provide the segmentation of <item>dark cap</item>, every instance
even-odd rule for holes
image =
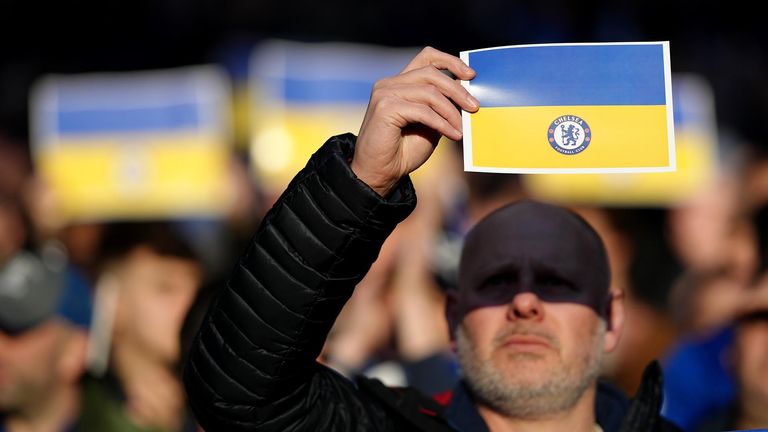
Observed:
[[[601,316],[605,316],[610,282],[610,271],[606,251],[602,241],[593,228],[577,214],[563,208],[535,201],[524,200],[503,207],[483,219],[468,233],[461,258],[459,272],[459,287],[462,292],[484,293],[474,307],[507,301],[519,290],[530,290],[546,301],[579,303],[592,308]]]
[[[90,320],[90,299],[88,290],[83,280],[67,271],[63,260],[48,256],[43,258],[27,251],[21,251],[0,265],[0,331],[11,334],[20,333],[54,317],[59,317],[77,326],[88,327]]]

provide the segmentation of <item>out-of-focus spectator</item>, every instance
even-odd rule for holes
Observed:
[[[697,427],[695,431],[706,432],[728,430],[768,429],[768,274],[765,273],[758,287],[745,297],[742,307],[735,320],[733,342],[729,358],[729,363],[736,382],[736,394],[731,403],[719,410],[709,413]]]
[[[712,334],[730,323],[736,310],[741,306],[742,298],[746,289],[745,283],[736,279],[724,268],[717,268],[710,271],[692,272],[683,275],[675,285],[670,299],[672,316],[679,331],[683,334],[690,336],[704,336]]]
[[[706,273],[718,270],[726,270],[730,276],[743,283],[753,276],[755,268],[752,244],[753,232],[747,219],[741,210],[740,182],[733,176],[723,175],[712,186],[686,203],[670,210],[669,215],[669,235],[673,248],[683,264],[691,271],[698,273]]]
[[[95,346],[90,357],[92,369],[109,365],[103,375],[85,379],[82,431],[167,431],[194,430],[195,426],[187,412],[184,392],[178,377],[178,365],[180,358],[182,325],[196,296],[203,277],[201,266],[195,253],[169,224],[113,224],[106,229],[100,253],[102,262],[96,296],[97,314],[94,326],[98,325]],[[108,353],[108,363],[100,354]]]
[[[671,309],[682,335],[665,359],[665,415],[687,430],[692,430],[701,424],[712,426],[731,421],[735,417],[725,414],[733,404],[738,385],[734,377],[732,355],[741,323],[738,318],[744,314],[745,306],[755,302],[754,290],[749,288],[755,284],[756,276],[765,270],[762,264],[765,254],[764,245],[768,228],[768,214],[765,209],[756,211],[751,222],[746,215],[755,204],[751,200],[751,189],[746,188],[741,209],[735,211],[730,226],[723,231],[731,234],[727,242],[720,242],[726,249],[722,255],[728,259],[717,261],[712,269],[693,269],[677,282],[671,300]]]
[[[90,318],[89,293],[83,284],[74,283],[65,277],[63,262],[60,255],[43,254],[39,257],[27,251],[20,251],[0,265],[0,431],[56,431],[75,430],[80,408],[79,380],[84,372],[87,340],[87,328]]]
[[[640,384],[643,370],[648,362],[663,355],[676,336],[673,326],[667,315],[665,308],[667,294],[678,270],[678,265],[671,253],[664,237],[663,224],[665,213],[660,209],[605,209],[584,207],[576,209],[596,230],[605,243],[611,266],[611,285],[625,292],[625,328],[616,350],[606,355],[602,375],[628,394],[635,394]]]

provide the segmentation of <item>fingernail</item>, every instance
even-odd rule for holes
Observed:
[[[479,107],[479,101],[474,97],[471,94],[467,96],[467,101],[471,108],[475,109]]]
[[[465,64],[464,67],[465,71],[470,74],[473,75],[477,74],[476,73],[472,68]]]

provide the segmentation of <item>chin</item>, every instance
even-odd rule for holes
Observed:
[[[539,375],[541,373],[549,373],[553,368],[549,361],[545,357],[528,353],[508,355],[500,362],[494,362],[495,366],[498,370],[504,371],[504,375],[510,375],[514,377]]]

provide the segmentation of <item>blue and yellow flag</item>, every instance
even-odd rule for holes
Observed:
[[[531,173],[646,172],[674,171],[675,167],[674,137],[668,42],[648,43],[564,44],[514,46],[461,52],[462,59],[477,72],[476,78],[463,84],[480,102],[481,108],[476,114],[463,113],[465,169],[469,171]]]
[[[32,150],[37,169],[54,192],[58,210],[66,219],[83,220],[138,219],[197,216],[219,216],[225,214],[232,201],[228,171],[230,160],[229,125],[229,95],[225,76],[217,68],[201,66],[160,71],[90,74],[46,77],[36,85],[32,95]]]

